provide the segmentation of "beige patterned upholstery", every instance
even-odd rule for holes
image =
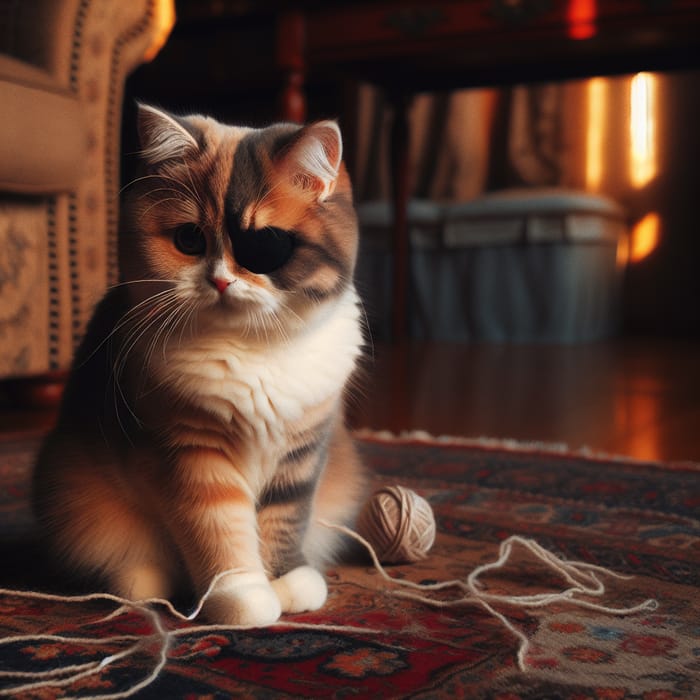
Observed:
[[[126,77],[140,63],[158,35],[163,3],[155,0],[0,0],[0,378],[29,376],[66,369],[94,305],[108,285],[117,279],[117,243],[120,132],[123,91]]]

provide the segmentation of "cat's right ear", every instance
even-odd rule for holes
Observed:
[[[150,165],[155,166],[170,160],[180,158],[186,155],[199,150],[200,146],[195,136],[194,128],[189,125],[185,120],[148,105],[138,103],[137,128],[141,149],[141,157]]]

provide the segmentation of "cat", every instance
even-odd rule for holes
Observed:
[[[230,126],[200,115],[178,116],[140,103],[137,118],[142,174],[125,190],[120,237],[123,283],[111,288],[97,306],[71,367],[56,425],[39,452],[32,482],[35,513],[57,558],[73,570],[101,575],[111,593],[134,600],[172,597],[184,578],[192,591],[201,597],[218,574],[230,571],[215,583],[202,612],[215,623],[262,626],[274,623],[282,613],[319,609],[327,599],[327,586],[321,571],[342,545],[337,535],[316,523],[321,518],[351,524],[364,499],[367,478],[344,421],[344,406],[364,344],[360,305],[352,280],[359,237],[350,181],[342,159],[342,138],[334,120],[307,125],[277,124],[261,129]]]

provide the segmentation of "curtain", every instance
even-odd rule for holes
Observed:
[[[416,95],[409,110],[410,150],[414,197],[442,201],[464,201],[486,192],[511,187],[558,186],[603,192],[613,197],[624,196],[629,177],[625,169],[628,139],[630,76],[601,79],[456,91],[447,93]],[[380,91],[368,85],[360,85],[358,93],[355,171],[353,175],[359,200],[389,199],[391,189],[387,155],[393,111]],[[599,146],[604,175],[596,182],[588,181],[587,160],[591,158],[594,146],[589,142],[588,129],[593,120],[602,132]]]
[[[631,236],[620,252],[623,264],[629,258],[624,289],[625,314],[629,327],[644,332],[676,332],[700,334],[700,276],[696,270],[700,243],[696,221],[696,162],[700,147],[700,70],[621,76],[416,95],[409,110],[412,197],[440,202],[458,202],[473,199],[484,193],[506,188],[554,186],[602,194],[620,203],[626,209]],[[389,200],[391,189],[388,159],[392,107],[377,89],[363,84],[356,95],[354,178],[357,201]]]

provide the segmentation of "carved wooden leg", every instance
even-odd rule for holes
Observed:
[[[306,118],[306,99],[304,91],[305,73],[305,20],[303,14],[298,11],[289,11],[281,14],[278,19],[277,26],[277,63],[283,75],[283,85],[280,97],[279,113],[282,119],[302,124]]]
[[[408,316],[410,297],[410,246],[407,211],[410,194],[411,175],[409,157],[410,137],[407,113],[413,98],[404,94],[392,97],[394,108],[394,115],[391,132],[390,155],[393,212],[392,245],[393,260],[392,301],[393,308],[392,323],[392,340],[398,343],[408,339]]]

